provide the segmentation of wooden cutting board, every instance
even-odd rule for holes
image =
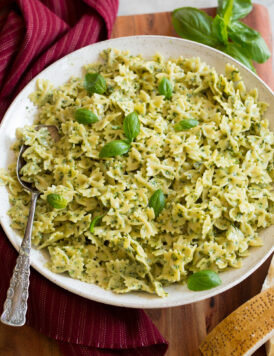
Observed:
[[[163,335],[169,342],[169,348],[165,356],[195,356],[202,355],[197,348],[209,331],[235,309],[260,291],[270,263],[270,257],[257,271],[239,285],[224,293],[201,302],[181,307],[151,310],[146,311]],[[9,327],[0,323],[0,356],[61,356],[57,343],[29,327],[15,328]],[[114,27],[112,37],[151,34],[156,35],[177,36],[171,25],[171,13],[157,13],[152,14],[118,17]],[[255,4],[252,12],[244,21],[262,33],[269,47],[272,49],[270,20],[266,8]],[[266,83],[274,89],[272,59],[263,64],[256,66],[258,74],[264,79]],[[253,355],[260,356],[265,356],[265,350],[263,346]],[[215,9],[208,9],[207,12],[213,16]]]

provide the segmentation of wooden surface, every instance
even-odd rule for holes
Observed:
[[[201,355],[198,349],[198,346],[209,331],[223,319],[240,305],[260,291],[264,279],[270,262],[270,257],[254,274],[237,286],[226,292],[207,300],[186,306],[166,309],[148,310],[146,311],[165,338],[169,341],[169,349],[165,356],[196,356]],[[0,356],[61,356],[57,343],[29,327],[14,328],[5,326],[0,323]],[[176,35],[172,27],[170,13],[158,13],[160,14],[146,15],[126,16],[118,18],[113,31],[113,37],[117,37],[133,35],[149,34],[175,36]],[[253,13],[248,16],[245,22],[254,27],[262,33],[270,48],[272,48],[271,41],[269,20],[265,8],[256,5]],[[256,66],[258,73],[270,86],[274,87],[274,83],[272,67],[272,63],[270,59],[266,64]],[[253,355],[260,356],[265,356],[265,351],[263,346]],[[214,10],[210,9],[209,13],[213,14]]]

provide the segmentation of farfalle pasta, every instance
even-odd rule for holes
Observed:
[[[112,48],[102,52],[103,61],[89,65],[84,70],[90,73],[100,73],[106,81],[106,91],[102,94],[88,93],[83,84],[83,78],[72,78],[59,89],[41,78],[37,82],[37,89],[30,98],[38,108],[38,116],[33,126],[17,130],[16,152],[23,143],[29,146],[24,155],[26,163],[21,172],[24,180],[36,186],[42,193],[38,201],[33,231],[33,246],[48,249],[50,257],[48,268],[57,273],[67,272],[71,277],[120,293],[144,291],[165,297],[164,287],[174,283],[184,283],[191,273],[205,269],[222,271],[230,267],[239,268],[243,257],[248,256],[250,247],[262,245],[258,230],[272,224],[274,195],[272,185],[274,175],[273,160],[274,137],[264,116],[267,105],[258,101],[256,89],[247,91],[236,67],[227,64],[225,76],[219,73],[198,58],[165,59],[157,53],[150,61]],[[14,164],[8,173],[3,172],[1,176],[10,193],[12,227],[23,233],[26,225],[30,195],[17,183]],[[140,132],[131,144],[128,153],[111,158],[100,158],[99,154],[103,146],[112,140],[125,140],[123,125],[125,117],[132,112],[137,113],[140,123]],[[75,120],[75,109],[86,108],[97,116],[98,120],[87,126]],[[149,203],[150,197],[160,188],[165,197],[165,205],[158,217]],[[45,129],[35,130],[36,124],[57,125],[61,138],[56,144]],[[64,209],[56,209],[49,204],[47,198],[51,194],[59,194],[68,203]],[[158,92],[159,83],[164,78],[169,80],[172,90],[171,98],[166,98]],[[192,127],[180,130],[180,121],[194,118]],[[91,221],[98,216],[98,223],[90,229]]]

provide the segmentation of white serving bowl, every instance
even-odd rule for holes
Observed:
[[[83,65],[97,61],[99,53],[103,50],[111,47],[123,50],[129,50],[133,55],[141,54],[145,57],[149,57],[158,52],[166,57],[177,57],[181,56],[188,57],[198,56],[204,61],[215,68],[218,73],[223,73],[227,62],[234,64],[239,68],[247,89],[258,88],[260,100],[265,101],[270,104],[266,116],[269,120],[271,129],[274,130],[274,117],[270,115],[274,110],[273,92],[260,78],[228,55],[204,45],[190,41],[171,37],[159,36],[134,36],[114,39],[102,42],[82,48],[68,55],[51,65],[43,71],[28,84],[15,99],[5,114],[0,127],[0,149],[1,155],[0,168],[7,168],[14,157],[10,147],[15,140],[15,132],[16,128],[31,124],[34,119],[36,109],[28,98],[29,94],[35,90],[35,83],[38,77],[50,80],[56,86],[62,85],[72,76],[81,76]],[[166,288],[168,295],[165,299],[157,296],[139,292],[126,294],[116,294],[92,284],[88,284],[71,278],[67,275],[53,273],[44,266],[48,258],[47,253],[35,249],[31,250],[31,265],[46,278],[64,288],[83,297],[103,303],[134,308],[162,308],[176,306],[196,302],[223,292],[241,282],[257,269],[267,258],[273,250],[274,225],[260,233],[265,245],[258,248],[251,248],[251,255],[243,259],[243,267],[239,269],[230,269],[220,274],[223,284],[213,289],[200,292],[194,292],[187,289],[186,285],[174,285]],[[0,189],[0,221],[4,230],[13,246],[18,250],[22,239],[10,226],[10,218],[6,215],[9,208],[8,191],[3,185]]]

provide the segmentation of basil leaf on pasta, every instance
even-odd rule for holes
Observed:
[[[154,211],[155,217],[157,218],[158,216],[164,208],[165,204],[165,197],[161,189],[157,189],[150,198],[149,203],[149,207],[152,207]]]
[[[53,208],[58,209],[64,209],[67,205],[67,203],[66,199],[61,196],[62,195],[52,193],[47,195],[47,201]]]
[[[101,150],[99,154],[100,159],[101,158],[105,158],[114,157],[120,155],[122,155],[128,152],[130,148],[130,144],[122,140],[115,140],[106,144]]]
[[[93,233],[94,233],[94,227],[98,226],[101,222],[103,217],[104,217],[104,214],[99,216],[94,217],[92,221],[91,222],[89,229],[90,232]]]
[[[98,121],[98,117],[91,111],[85,108],[80,108],[75,111],[75,117],[76,121],[82,124],[87,125],[94,123]]]
[[[125,135],[131,143],[136,137],[137,137],[140,132],[140,122],[138,116],[136,112],[132,112],[126,116],[123,123],[123,127]]]
[[[85,75],[84,82],[84,87],[88,92],[90,94],[96,93],[98,94],[104,94],[107,88],[106,83],[104,78],[101,74],[97,73],[88,73]]]
[[[192,274],[188,279],[187,284],[188,288],[193,291],[201,291],[210,289],[215,287],[221,284],[222,282],[218,274],[215,272],[211,270],[203,270]]]
[[[172,96],[173,87],[171,82],[166,78],[164,78],[166,77],[162,78],[160,82],[158,87],[158,91],[160,94],[165,96],[165,98],[170,99]]]
[[[185,119],[179,122],[174,125],[174,128],[176,132],[188,130],[192,128],[197,126],[199,123],[199,121],[195,119],[191,119],[191,118],[189,119]]]

